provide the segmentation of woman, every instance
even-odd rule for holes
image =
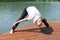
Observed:
[[[42,21],[48,29],[49,25],[50,24],[48,24],[46,19],[42,17],[42,15],[41,14],[35,6],[28,6],[30,7],[26,7],[23,12],[21,16],[17,21],[17,22],[14,23],[12,28],[10,32],[10,34],[14,33],[15,28],[17,27],[19,23],[24,22],[31,20],[34,22],[32,23],[36,23],[36,25],[40,27],[42,25]],[[28,18],[24,18],[27,16],[28,14]]]

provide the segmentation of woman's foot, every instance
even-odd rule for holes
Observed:
[[[10,34],[13,34],[14,33],[13,29],[11,29]]]

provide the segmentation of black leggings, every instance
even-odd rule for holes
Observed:
[[[28,14],[26,10],[26,8],[25,8],[21,16],[17,21],[18,21],[25,18]]]
[[[25,18],[28,14],[26,10],[26,8],[25,8],[21,16],[17,21],[18,21]],[[14,30],[15,30],[15,29],[18,25],[19,23],[16,24],[16,25],[11,28]]]

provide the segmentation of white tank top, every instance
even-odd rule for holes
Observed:
[[[28,14],[28,19],[31,20],[29,19],[35,18],[36,20],[36,16],[41,17],[41,14],[35,6],[29,6],[29,8],[28,6],[26,10]]]

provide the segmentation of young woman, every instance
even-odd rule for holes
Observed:
[[[10,32],[10,34],[14,33],[15,28],[17,27],[19,23],[31,20],[34,22],[32,23],[36,23],[36,25],[40,27],[42,25],[42,21],[48,29],[49,25],[50,24],[48,24],[46,19],[42,17],[42,15],[41,14],[35,6],[28,6],[30,7],[26,7],[23,12],[20,18],[14,23],[12,28]],[[27,16],[28,14],[28,18],[24,18]]]

